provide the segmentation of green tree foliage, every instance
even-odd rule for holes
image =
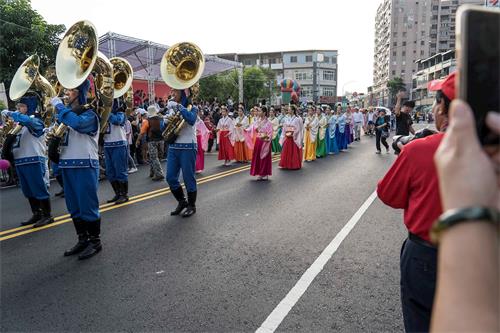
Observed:
[[[243,79],[244,101],[247,106],[251,106],[257,103],[262,99],[269,99],[271,91],[273,94],[279,91],[275,83],[275,75],[273,71],[269,69],[258,67],[245,67],[243,74]],[[204,78],[200,80],[200,98],[204,100],[212,100],[215,96],[220,101],[226,101],[228,96],[231,96],[234,101],[237,101],[239,96],[238,87],[238,75],[237,70],[227,72]],[[268,87],[271,83],[271,89]]]
[[[394,103],[395,97],[399,91],[404,91],[406,90],[406,86],[402,78],[400,77],[394,77],[394,78],[388,81],[387,84],[387,88],[389,89],[390,97],[391,95],[391,99]]]
[[[49,65],[55,62],[55,57],[60,40],[60,36],[65,30],[65,25],[58,25],[48,24],[41,15],[32,8],[30,0],[0,0],[0,82],[5,82],[8,91],[11,81],[17,69],[24,60],[31,55],[36,53],[40,56],[42,72]]]

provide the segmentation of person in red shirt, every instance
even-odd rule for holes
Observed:
[[[455,97],[455,74],[451,73],[445,80],[430,83],[433,90],[437,90],[433,111],[439,133],[412,141],[403,147],[398,157],[387,173],[378,184],[377,191],[379,199],[391,208],[404,209],[404,223],[408,230],[409,234],[402,247],[400,261],[401,278],[400,282],[402,306],[404,322],[406,332],[425,332],[429,331],[435,288],[437,256],[437,249],[430,243],[429,232],[434,222],[442,213],[442,208],[439,191],[438,177],[433,158],[443,137],[446,128],[448,124],[448,111],[450,103]]]

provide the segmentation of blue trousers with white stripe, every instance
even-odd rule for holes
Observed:
[[[125,144],[124,146],[108,147],[104,147],[105,158],[106,176],[109,181],[117,181],[124,182],[128,181],[128,154],[127,147]]]
[[[100,218],[99,207],[99,202],[97,193],[98,189],[98,182],[99,168],[85,167],[83,168],[61,168],[64,186],[65,199],[68,211],[72,218],[79,218],[85,221],[95,221]]]

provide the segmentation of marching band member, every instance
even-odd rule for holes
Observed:
[[[331,112],[331,114],[328,120],[327,134],[328,140],[327,151],[329,155],[335,154],[339,154],[339,150],[337,141],[339,137],[340,136],[336,135],[338,130],[337,129],[338,115],[333,112]]]
[[[78,241],[75,246],[64,253],[65,257],[80,253],[78,260],[87,259],[101,251],[102,247],[100,237],[101,220],[99,210],[99,201],[97,196],[99,171],[98,148],[99,126],[99,118],[93,109],[87,109],[83,107],[87,102],[87,96],[90,86],[89,80],[85,80],[79,87],[67,90],[68,106],[64,105],[59,97],[54,97],[51,101],[57,112],[58,121],[68,126],[66,133],[61,143],[61,150],[59,164],[63,176],[66,204],[74,224],[78,237]]]
[[[204,169],[204,154],[207,150],[210,133],[204,122],[201,117],[203,116],[203,111],[200,109],[198,112],[198,116],[195,124],[197,141],[197,155],[196,159],[195,168],[196,173],[201,173]]]
[[[308,108],[308,113],[305,118],[304,125],[304,146],[305,150],[304,155],[305,160],[308,162],[312,161],[316,159],[316,146],[317,142],[316,141],[318,130],[319,125],[318,118],[314,114],[314,109],[311,105]]]
[[[54,222],[51,212],[50,197],[48,189],[49,181],[47,163],[47,153],[45,141],[44,124],[40,117],[40,113],[36,112],[38,101],[37,96],[24,96],[17,104],[17,111],[2,110],[2,116],[12,118],[14,121],[23,126],[21,130],[17,135],[9,134],[5,140],[2,155],[9,156],[8,160],[13,160],[20,183],[23,194],[29,201],[33,216],[28,220],[20,224],[25,225],[33,224],[34,229],[48,224]]]
[[[281,131],[281,126],[278,118],[276,116],[275,118],[275,113],[274,108],[270,108],[269,115],[269,120],[272,124],[273,126],[272,143],[272,151],[273,155],[281,152],[282,148],[279,141],[280,141]]]
[[[238,110],[238,116],[235,120],[234,129],[234,146],[235,160],[238,162],[247,162],[251,160],[251,157],[249,153],[249,149],[245,141],[245,137],[244,132],[249,126],[249,122],[248,118],[244,114],[243,108],[241,105]]]
[[[234,141],[234,123],[232,119],[228,115],[227,109],[223,106],[221,109],[221,117],[217,125],[217,138],[219,146],[218,160],[224,160],[224,166],[227,166],[234,158],[234,147],[233,149]]]
[[[126,119],[124,111],[126,107],[125,103],[119,99],[114,99],[111,114],[109,115],[107,127],[103,137],[105,158],[106,177],[110,182],[115,193],[114,197],[106,202],[110,203],[121,204],[128,201],[128,163],[127,140],[125,132],[125,123]]]
[[[318,129],[317,140],[316,153],[316,157],[320,158],[325,157],[327,153],[326,146],[326,131],[328,124],[328,123],[327,119],[322,110],[321,107],[317,107],[316,112],[316,116],[318,120]]]
[[[296,109],[293,105],[287,110],[288,114],[284,119],[282,132],[280,138],[280,143],[282,146],[282,151],[279,166],[283,169],[287,169],[296,170],[302,168],[302,144],[303,140],[302,136],[303,132],[303,126],[302,119],[296,115]]]
[[[250,172],[250,176],[258,176],[258,180],[268,180],[268,176],[272,175],[272,159],[271,138],[273,134],[273,126],[267,117],[268,117],[268,111],[266,106],[262,106],[258,111],[257,115],[258,117],[250,127],[246,131],[250,133],[254,133],[256,138],[255,145],[251,146],[253,153]],[[251,140],[247,140],[247,144],[253,144]]]
[[[198,111],[197,107],[193,106],[189,111],[188,107],[191,103],[185,90],[172,89],[174,99],[168,103],[168,108],[173,108],[179,111],[185,122],[174,143],[169,144],[167,156],[167,174],[166,179],[172,193],[178,202],[176,209],[170,213],[173,217],[182,213],[182,217],[189,217],[196,213],[197,183],[196,184],[195,172],[197,152],[197,141],[195,127]],[[180,183],[179,178],[181,169],[187,193],[187,202]]]

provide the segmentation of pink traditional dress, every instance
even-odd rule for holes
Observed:
[[[197,140],[197,153],[196,164],[195,168],[197,173],[203,172],[204,168],[204,154],[208,147],[208,141],[210,136],[210,132],[207,128],[203,120],[199,116],[195,124]]]
[[[219,146],[218,160],[224,160],[225,164],[230,161],[234,159],[234,122],[229,116],[225,116],[220,119],[217,125],[218,132],[217,133],[217,142]]]
[[[246,140],[247,144],[253,151],[250,173],[253,176],[259,176],[260,179],[272,175],[272,156],[271,141],[273,133],[273,124],[266,118],[256,121],[248,128],[246,132],[250,137],[255,136],[255,143],[252,148],[252,140]]]
[[[282,149],[279,166],[283,169],[287,169],[296,170],[302,167],[303,152],[302,148],[303,138],[303,123],[301,118],[294,115],[284,119],[280,142]]]

